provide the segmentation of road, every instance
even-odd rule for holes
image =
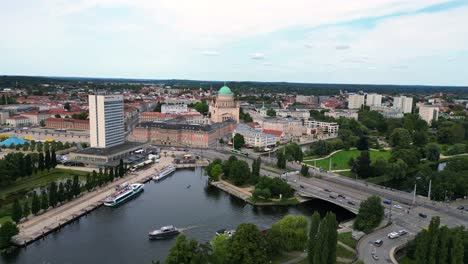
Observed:
[[[441,224],[451,227],[460,225],[468,226],[468,214],[442,203],[429,201],[426,197],[417,196],[415,200],[413,194],[376,185],[340,176],[330,172],[312,169],[310,173],[317,177],[309,178],[298,176],[287,176],[286,179],[297,192],[304,197],[314,197],[337,204],[357,214],[360,203],[372,195],[377,195],[384,199],[392,201],[392,205],[385,205],[385,220],[393,224],[364,237],[358,242],[358,254],[360,259],[367,263],[391,263],[390,254],[392,249],[405,243],[429,224],[431,217],[438,215],[441,219]],[[221,148],[220,149],[198,150],[197,153],[210,159],[220,158],[224,160],[231,156],[229,149]],[[285,171],[267,166],[262,166],[262,174],[272,176],[280,175]],[[389,232],[405,229],[409,234],[393,239],[386,237]],[[301,165],[296,163],[288,163],[288,170],[300,170]],[[247,158],[237,156],[238,158],[249,162],[260,155],[253,153]],[[275,164],[274,160],[262,157],[263,164],[268,163]],[[383,240],[383,245],[378,247],[373,244],[378,239]],[[427,214],[427,218],[420,217],[419,213]],[[373,258],[373,253],[378,256],[378,261]]]

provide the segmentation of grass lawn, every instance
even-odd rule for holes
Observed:
[[[337,247],[337,249],[336,256],[339,257],[350,259],[354,259],[355,255],[354,253],[348,250],[342,246],[338,244]]]
[[[348,164],[349,159],[352,158],[356,159],[360,155],[361,151],[357,150],[348,150],[346,151],[342,151],[335,154],[331,156],[331,160],[332,170],[350,169],[350,166]],[[391,154],[390,151],[386,151],[370,150],[370,155],[371,161],[374,161],[381,157],[387,159],[389,158]],[[304,162],[310,165],[314,166],[314,164],[321,169],[328,170],[330,162],[330,157],[325,159],[318,160],[314,161],[309,161]]]
[[[339,233],[338,236],[338,241],[339,241],[347,245],[352,248],[356,248],[357,242],[352,237],[352,232],[346,232],[344,233]]]
[[[12,221],[11,217],[9,216],[3,216],[5,217],[0,217],[0,226],[4,224],[4,223],[8,221]]]

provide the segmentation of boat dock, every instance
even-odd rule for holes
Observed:
[[[201,159],[199,160],[198,160],[194,163],[176,164],[175,165],[178,169],[187,168],[205,167],[209,165],[209,161],[206,159]]]
[[[144,183],[150,181],[154,173],[155,169],[160,169],[172,163],[174,158],[168,157],[162,157],[159,162],[143,170],[127,174],[124,178],[119,179],[108,184],[93,191],[82,194],[78,197],[68,202],[54,208],[52,208],[39,215],[30,218],[18,225],[19,230],[19,234],[12,238],[12,242],[18,246],[25,246],[44,237],[48,234],[59,230],[64,226],[79,219],[80,217],[85,216],[102,205],[104,199],[115,192],[115,187],[127,182],[137,183]]]
[[[252,196],[250,191],[246,188],[240,188],[225,181],[221,180],[217,181],[210,182],[210,184],[226,192],[243,200],[248,203],[253,203],[248,199]]]

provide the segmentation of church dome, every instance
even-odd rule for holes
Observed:
[[[221,87],[218,93],[218,94],[223,95],[231,95],[232,93],[231,89],[225,85],[222,87]]]

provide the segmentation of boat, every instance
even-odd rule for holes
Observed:
[[[153,175],[153,180],[154,180],[158,181],[163,179],[168,176],[172,173],[176,171],[176,166],[172,165],[170,165],[164,168],[158,173],[154,176]]]
[[[149,239],[163,239],[172,237],[178,235],[180,232],[177,228],[172,225],[167,225],[169,226],[164,226],[159,229],[151,231],[148,235],[149,235]]]
[[[145,184],[137,183],[130,184],[128,183],[124,183],[116,188],[116,193],[108,197],[104,200],[104,205],[107,206],[111,207],[115,207],[119,205],[132,198],[138,194],[143,191],[144,185]]]
[[[219,229],[221,230],[216,231],[216,235],[219,236],[223,234],[225,234],[229,237],[230,237],[237,231],[233,230]]]

